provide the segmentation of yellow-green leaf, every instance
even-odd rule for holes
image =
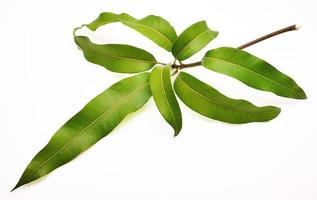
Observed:
[[[149,73],[144,73],[128,78],[126,78],[116,83],[100,94],[91,101],[78,113],[74,116],[59,129],[44,148],[31,160],[14,189],[31,182],[49,173],[59,167],[67,163],[86,150],[108,134],[129,114],[141,108],[148,100],[151,96],[151,92],[149,84]]]
[[[299,87],[293,79],[279,71],[270,64],[263,60],[247,52],[240,49],[227,47],[224,47],[212,50],[211,50],[206,53],[202,61],[202,65],[208,69],[233,77],[249,86],[260,90],[272,92],[280,96],[298,99],[303,99],[307,98],[305,93],[301,87]]]
[[[174,46],[173,47],[172,52],[175,58],[181,61],[186,59],[190,57],[199,51],[203,48],[212,40],[217,37],[218,33],[218,32],[211,30],[207,25],[205,21],[201,21],[192,25],[182,32],[175,42]]]
[[[115,44],[107,44],[103,45],[95,44],[90,41],[88,37],[82,36],[75,36],[74,38],[76,43],[83,51],[84,55],[87,60],[91,62],[102,66],[109,70],[114,72],[125,73],[135,73],[145,71],[151,68],[157,63],[153,55],[142,49],[134,47],[129,45]]]
[[[182,118],[180,108],[174,93],[171,82],[170,65],[165,65],[167,66],[162,66],[154,68],[151,74],[150,81],[150,85],[153,97],[158,109],[164,118],[174,129],[174,135],[176,136],[180,131],[182,127]]]
[[[170,23],[163,18],[158,16],[150,15],[146,17],[139,20],[125,13],[120,14],[116,14],[108,12],[105,12],[100,14],[98,18],[89,24],[85,25],[91,30],[95,30],[101,26],[107,24],[116,22],[120,22],[125,25],[137,31],[154,42],[161,47],[167,50],[170,52],[177,37],[176,31],[174,29],[170,24]]]
[[[276,107],[270,106],[258,107],[245,100],[239,100],[230,98],[222,94],[212,87],[192,76],[186,73],[181,72],[176,79],[174,83],[174,87],[177,95],[188,107],[202,115],[207,117],[213,119],[229,123],[239,124],[243,123],[256,122],[261,122],[270,120],[276,117],[280,113],[280,109]]]

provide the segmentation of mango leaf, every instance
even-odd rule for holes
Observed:
[[[176,31],[174,29],[170,24],[170,23],[163,18],[158,16],[150,15],[146,17],[139,20],[134,18],[126,13],[119,14],[109,13],[111,12],[106,12],[100,14],[98,18],[89,24],[86,25],[88,28],[94,31],[101,26],[107,24],[116,22],[120,22],[125,25],[135,30],[151,40],[161,47],[167,50],[167,51],[171,51],[174,43],[177,37]]]
[[[151,74],[150,79],[150,85],[153,97],[158,109],[164,118],[174,129],[174,136],[176,136],[180,131],[182,127],[182,118],[180,108],[174,93],[171,82],[170,65],[165,65],[167,66],[162,66],[154,68]]]
[[[128,78],[126,78],[116,83],[100,94],[87,104],[84,108],[61,127],[51,139],[47,145],[34,157],[25,170],[19,181],[13,190],[23,185],[31,182],[49,173],[55,169],[67,163],[86,150],[101,139],[107,135],[129,114],[141,108],[148,100],[151,96],[151,92],[149,84],[150,73],[144,73]]]
[[[119,44],[112,44],[100,45],[92,43],[87,37],[83,36],[75,36],[74,38],[76,43],[83,51],[84,55],[86,59],[91,62],[102,66],[109,70],[114,72],[125,73],[135,73],[145,71],[153,67],[157,63],[153,55],[141,49],[132,46]]]
[[[218,33],[218,32],[210,30],[205,21],[201,21],[192,25],[181,33],[181,34],[176,40],[172,50],[172,53],[176,59],[181,61],[186,59],[190,57],[199,51],[203,48],[212,40],[217,37]]]
[[[239,124],[243,123],[268,121],[274,118],[280,113],[280,109],[276,107],[270,106],[258,107],[254,105],[247,101],[243,100],[232,99],[222,94],[212,87],[192,76],[186,73],[181,72],[176,79],[174,83],[174,86],[176,93],[181,100],[189,107],[200,114],[209,118],[229,123]]]
[[[271,65],[265,61],[245,51],[239,49],[227,47],[224,47],[212,50],[211,50],[206,53],[202,61],[202,65],[208,69],[233,77],[244,83],[249,86],[260,90],[272,92],[280,96],[298,99],[305,99],[307,98],[303,89],[299,87],[293,79],[279,71]]]

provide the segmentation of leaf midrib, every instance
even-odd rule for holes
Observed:
[[[169,110],[173,119],[174,124],[175,126],[175,128],[178,132],[178,127],[176,122],[175,117],[172,111],[169,101],[168,101],[164,85],[163,73],[164,69],[161,69],[161,82],[163,93],[164,98],[167,103]]]
[[[125,60],[133,62],[146,63],[154,64],[158,64],[158,63],[155,59],[154,61],[146,60],[136,59],[124,57],[111,55],[110,54],[106,54],[97,50],[94,50],[96,49],[90,46],[92,45],[89,45],[89,50],[93,52],[101,55],[104,56],[112,58],[121,60]]]
[[[161,36],[163,36],[161,37],[171,45],[168,46],[173,46],[174,42],[169,38],[165,35],[156,29],[152,27],[145,25],[139,22],[141,20],[137,20],[136,18],[137,22],[129,21],[130,20],[125,20],[121,18],[117,15],[118,19],[117,17],[118,21],[116,22],[120,22],[126,25],[126,24],[130,23],[134,25],[139,25],[144,27],[155,32]],[[136,31],[138,31],[131,27],[129,27],[135,30]],[[160,44],[160,46],[165,46],[161,44]]]
[[[183,47],[183,49],[179,52],[175,58],[178,58],[181,53],[183,53],[184,50],[187,49],[188,46],[190,45],[201,36],[206,33],[211,32],[212,31],[209,29],[206,30],[197,35],[196,37]]]
[[[97,118],[90,124],[85,128],[78,133],[78,134],[73,137],[56,152],[50,157],[42,163],[39,167],[32,171],[29,175],[24,178],[23,179],[23,180],[27,180],[30,177],[36,172],[43,167],[47,163],[56,156],[62,151],[70,145],[72,141],[73,141],[81,136],[82,136],[83,133],[95,124],[109,113],[116,108],[117,108],[120,103],[126,100],[138,91],[142,89],[148,85],[150,83],[147,83],[137,88],[129,94],[127,95],[110,108],[105,111]]]
[[[171,46],[175,43],[172,41],[166,36],[162,33],[155,29],[149,26],[142,24],[139,22],[135,22],[123,20],[120,19],[121,22],[126,23],[131,23],[135,25],[140,25],[153,31],[157,33],[162,36],[165,40],[169,42]]]
[[[231,64],[235,66],[239,67],[249,72],[258,76],[263,79],[267,80],[277,85],[286,89],[292,93],[293,93],[300,96],[300,94],[292,90],[292,89],[277,82],[264,76],[246,68],[241,65],[236,64],[227,60],[217,58],[213,57],[205,57],[205,59],[215,60],[229,64]]]
[[[199,96],[207,100],[208,101],[217,105],[224,108],[225,109],[230,110],[236,112],[240,112],[250,114],[265,114],[274,113],[273,111],[269,112],[263,111],[252,112],[241,110],[234,109],[226,106],[210,99],[207,97],[206,97],[198,92],[192,88],[179,76],[180,80],[184,83],[187,88],[188,86],[188,88]]]

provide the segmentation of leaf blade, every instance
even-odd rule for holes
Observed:
[[[116,83],[100,94],[87,104],[84,108],[61,127],[54,135],[49,142],[32,160],[28,165],[14,189],[31,182],[47,174],[70,161],[111,132],[125,117],[127,115],[141,108],[148,100],[151,96],[151,93],[149,83],[149,73],[144,73],[132,77],[126,78]]]
[[[174,129],[174,136],[177,136],[181,130],[182,126],[182,118],[180,108],[173,90],[171,82],[170,73],[170,65],[165,65],[167,66],[162,66],[154,68],[151,74],[150,79],[150,85],[153,97],[157,107],[159,111],[163,117]]]
[[[205,21],[200,21],[192,25],[183,31],[177,39],[173,47],[172,52],[175,58],[181,61],[186,59],[190,57],[199,51],[203,48],[212,40],[217,37],[218,33],[218,32],[211,30],[207,25]]]
[[[299,99],[303,99],[307,98],[305,93],[302,88],[299,87],[293,79],[279,71],[271,65],[263,60],[245,51],[239,49],[227,47],[222,47],[217,49],[211,50],[207,52],[202,61],[202,64],[205,68],[233,77],[247,85],[256,89],[272,92],[280,96],[291,98]]]
[[[82,36],[75,36],[75,41],[78,46],[83,50],[84,56],[87,61],[100,65],[113,72],[126,73],[133,73],[142,72],[148,70],[154,66],[157,62],[153,55],[146,51],[142,49],[128,45],[116,44],[107,44],[103,45],[95,44],[90,41],[88,37]]]
[[[134,18],[126,13],[119,14],[109,13],[111,12],[106,12],[100,14],[98,18],[86,26],[90,29],[94,31],[101,26],[109,23],[120,22],[125,25],[135,30],[154,42],[161,47],[167,50],[167,51],[171,51],[174,43],[177,37],[176,31],[175,30],[168,21],[163,18],[158,16],[150,15],[146,17],[139,20]]]
[[[276,107],[272,106],[257,107],[249,102],[244,100],[239,100],[230,98],[222,94],[215,89],[205,83],[190,75],[186,73],[181,72],[176,79],[174,83],[175,92],[180,99],[190,108],[200,114],[209,118],[229,123],[239,124],[253,122],[259,122],[268,121],[276,117],[280,113],[280,109]]]

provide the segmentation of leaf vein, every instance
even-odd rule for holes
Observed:
[[[288,90],[289,91],[298,95],[300,95],[299,93],[292,90],[292,89],[277,82],[264,76],[253,71],[248,69],[247,68],[237,64],[233,63],[229,61],[217,58],[211,57],[204,57],[207,59],[214,60],[226,63],[228,63],[241,68],[249,72],[258,76],[275,84]]]
[[[140,25],[153,31],[159,34],[160,35],[167,41],[172,45],[174,44],[173,41],[172,41],[166,36],[162,33],[155,29],[149,26],[147,26],[138,22],[135,22],[123,20],[120,19],[121,22],[126,23],[131,23],[136,25]]]
[[[178,58],[178,56],[182,53],[183,53],[184,50],[189,46],[198,38],[202,35],[206,33],[210,32],[212,31],[208,29],[208,30],[202,32],[198,35],[196,37],[183,47],[183,49],[177,54],[176,58]]]
[[[205,99],[210,102],[215,104],[226,109],[236,112],[240,112],[250,114],[266,114],[273,113],[273,111],[261,111],[253,112],[242,110],[234,109],[227,106],[219,103],[213,100],[212,100],[205,96],[201,94],[188,85],[181,77],[179,77],[181,81],[185,84],[185,86],[195,93],[199,96]]]
[[[125,60],[133,62],[145,63],[158,64],[158,62],[156,60],[152,61],[148,60],[144,60],[129,58],[119,56],[109,55],[111,54],[106,54],[96,50],[93,48],[88,48],[95,53],[100,54],[100,55],[112,58],[121,60]]]
[[[127,95],[119,101],[109,109],[105,111],[97,118],[94,121],[72,138],[65,144],[56,152],[39,166],[39,167],[34,170],[27,176],[22,180],[25,180],[30,177],[40,169],[44,166],[52,159],[56,156],[68,146],[76,139],[80,137],[83,133],[95,124],[101,119],[104,117],[121,103],[129,98],[138,91],[142,89],[148,85],[150,83],[147,83],[137,88],[129,94]]]
[[[165,101],[166,101],[170,112],[173,119],[174,125],[175,125],[175,129],[178,130],[178,127],[176,122],[175,117],[172,111],[169,101],[168,101],[164,85],[163,74],[163,68],[161,71],[161,80],[163,81],[161,81],[163,93],[165,95],[163,95],[165,99]]]

